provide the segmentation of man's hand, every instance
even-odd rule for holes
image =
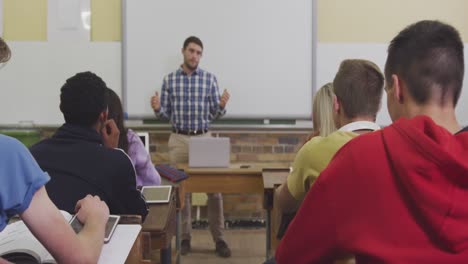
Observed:
[[[160,98],[157,91],[156,93],[155,91],[155,95],[151,97],[151,106],[154,111],[159,112],[160,110],[161,105],[160,102]]]
[[[221,96],[220,100],[220,104],[219,104],[222,109],[224,109],[226,105],[229,100],[230,96],[229,91],[228,93],[227,89],[224,89],[223,94]]]
[[[105,122],[105,123],[101,130],[101,134],[103,141],[104,145],[109,148],[116,148],[118,147],[119,137],[120,132],[114,120],[110,119]]]
[[[77,215],[79,221],[84,224],[88,221],[106,223],[109,216],[109,209],[105,202],[101,201],[98,196],[87,195],[86,197],[78,201],[75,207],[75,212]]]

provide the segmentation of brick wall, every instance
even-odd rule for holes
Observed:
[[[231,142],[231,163],[253,162],[266,163],[292,163],[297,151],[305,141],[307,137],[307,131],[290,133],[286,132],[273,132],[269,131],[261,132],[213,132],[213,135],[223,137],[229,137]],[[238,219],[256,219],[264,217],[264,211],[262,207],[263,197],[257,194],[227,194],[223,196],[225,217],[227,220]],[[150,149],[152,156],[153,163],[158,164],[165,163],[169,163],[168,150],[167,144],[169,136],[169,132],[150,132]],[[206,219],[206,208],[201,208],[201,219]],[[191,215],[195,217],[195,211]]]

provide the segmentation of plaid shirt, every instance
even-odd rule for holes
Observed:
[[[217,81],[215,75],[198,68],[189,76],[180,68],[174,72],[164,77],[161,93],[161,107],[159,112],[155,112],[156,116],[161,119],[171,120],[172,125],[174,129],[188,131],[203,130],[207,129],[211,121],[224,115],[226,110],[220,108],[220,96]]]

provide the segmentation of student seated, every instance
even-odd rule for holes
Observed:
[[[114,120],[120,132],[118,143],[118,147],[127,153],[131,160],[136,170],[136,182],[137,186],[160,185],[161,181],[161,178],[152,162],[150,154],[147,152],[143,143],[139,137],[133,130],[125,128],[124,123],[124,115],[122,105],[119,97],[113,90],[108,88],[109,98],[108,110],[109,112],[109,118]]]
[[[68,79],[61,89],[60,102],[60,109],[64,116],[65,124],[61,126],[51,138],[43,140],[31,147],[31,152],[42,169],[50,175],[51,179],[46,187],[51,199],[59,209],[72,212],[77,201],[88,194],[97,195],[108,205],[111,214],[134,214],[141,215],[143,220],[147,214],[147,206],[136,186],[135,170],[132,163],[126,154],[120,149],[115,149],[118,143],[119,133],[114,120],[108,120],[108,93],[106,85],[102,79],[93,73],[89,72],[82,72]]]
[[[359,136],[340,149],[327,168],[323,171],[307,194],[294,220],[289,227],[276,252],[277,263],[329,263],[343,255],[354,255],[357,263],[466,263],[468,258],[468,191],[467,187],[468,165],[468,132],[455,135],[461,128],[456,118],[454,109],[461,93],[464,71],[463,43],[456,29],[449,25],[436,21],[421,21],[404,29],[390,43],[385,69],[387,100],[387,105],[393,124],[379,131]]]
[[[308,137],[306,142],[307,142],[314,137],[317,136],[325,137],[332,133],[336,131],[336,126],[333,119],[333,98],[334,94],[333,89],[333,83],[327,83],[320,88],[315,94],[313,98],[313,109],[312,117],[313,127],[313,131]]]
[[[77,202],[75,211],[79,219],[85,225],[80,233],[76,234],[50,199],[44,186],[50,179],[48,175],[41,170],[25,146],[15,139],[0,134],[0,232],[4,229],[12,216],[18,214],[32,233],[51,254],[58,263],[97,263],[103,245],[105,225],[109,214],[109,208],[96,196],[87,196]],[[0,63],[6,63],[12,54],[6,43],[0,37]],[[8,263],[4,259],[0,258],[0,263]]]
[[[288,176],[286,182],[277,189],[275,204],[281,212],[287,213],[296,212],[310,187],[338,150],[346,143],[360,134],[377,130],[381,127],[374,123],[379,109],[383,90],[384,79],[382,74],[378,67],[374,63],[364,60],[345,60],[341,64],[333,82],[333,101],[331,106],[333,109],[333,119],[336,126],[340,129],[327,136],[318,136],[314,137],[303,146],[296,155],[292,168],[292,172]]]

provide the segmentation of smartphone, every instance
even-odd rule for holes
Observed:
[[[116,215],[109,215],[109,219],[108,220],[105,228],[105,232],[104,243],[108,243],[110,240],[120,219],[120,216]],[[80,232],[84,225],[80,222],[76,216],[75,214],[71,220],[70,219],[70,224],[72,228],[75,232],[77,234]]]
[[[167,203],[169,202],[172,186],[168,185],[162,185],[160,186],[143,186],[141,191],[146,200],[147,203]]]

